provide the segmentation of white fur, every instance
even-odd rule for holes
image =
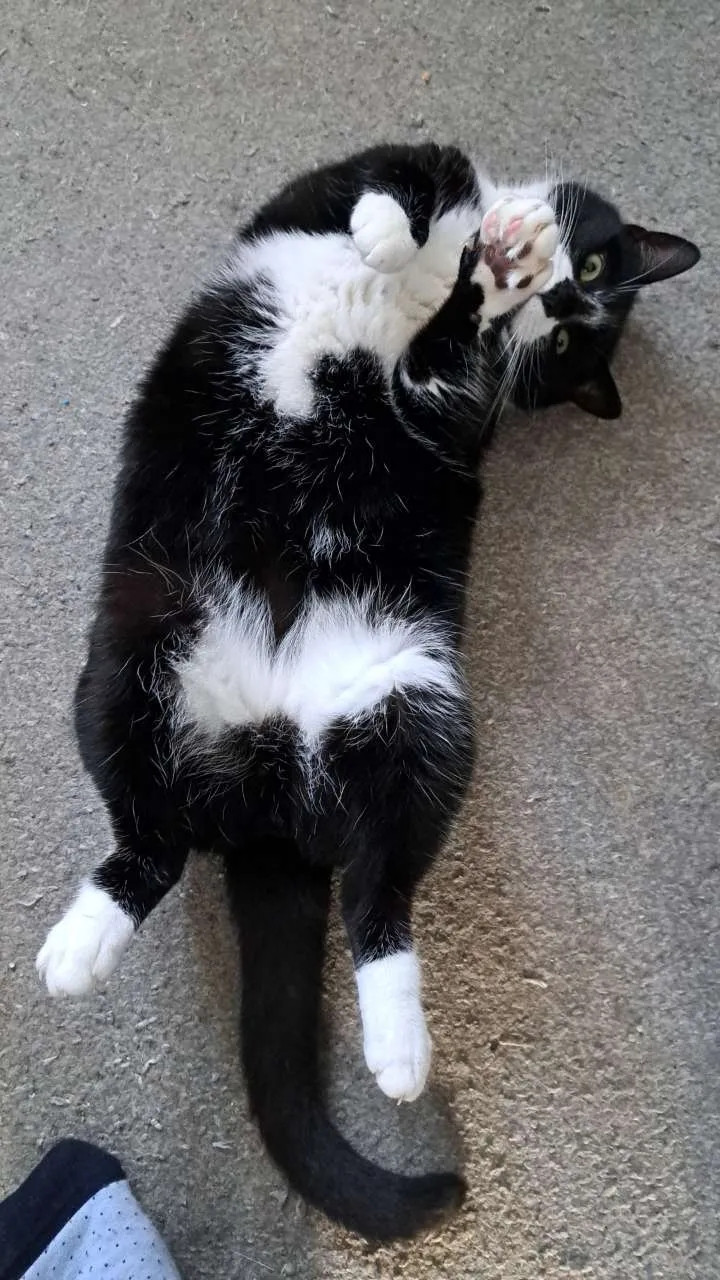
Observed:
[[[74,902],[61,919],[50,931],[36,961],[37,969],[51,996],[76,996],[90,993],[97,985],[105,982],[116,968],[135,931],[134,922],[113,900],[106,891],[90,883],[84,883]]]
[[[336,556],[350,551],[357,546],[363,535],[359,532],[353,538],[341,528],[331,526],[321,520],[316,520],[313,525],[310,543],[310,551],[314,560],[327,560],[331,562]]]
[[[407,215],[398,202],[388,193],[367,192],[358,200],[351,217],[351,232],[357,249],[365,264],[379,272],[392,273],[400,270],[408,264],[419,250],[413,237]]]
[[[562,243],[559,243],[553,258],[552,267],[552,274],[550,278],[544,286],[542,291],[546,292],[562,281],[573,277],[573,271],[571,259],[566,249]]]
[[[432,220],[427,243],[418,249],[411,237],[408,219],[398,202],[385,193],[366,193],[357,203],[351,219],[352,234],[312,234],[299,231],[269,233],[256,240],[238,243],[220,275],[222,281],[253,281],[270,325],[247,326],[239,332],[235,356],[239,373],[253,383],[258,397],[271,402],[279,415],[307,417],[313,410],[314,390],[310,374],[323,353],[340,356],[358,347],[375,352],[388,376],[412,338],[445,301],[455,281],[463,245],[478,231],[482,219],[498,201],[523,200],[536,208],[546,203],[553,183],[547,181],[514,186],[496,185],[479,173],[481,202],[462,204]],[[521,342],[533,342],[555,327],[546,317],[539,301],[528,300],[528,291],[497,290],[488,268],[479,270],[486,293],[486,314],[495,317],[522,303],[511,323]],[[546,288],[572,273],[569,257],[561,244],[549,251],[547,268],[533,261],[528,269],[539,278],[534,288]]]
[[[411,377],[404,367],[400,372],[401,381],[406,388],[416,393],[420,392],[433,399],[441,399],[451,393],[453,389],[451,384],[435,376],[431,376],[427,381],[419,382]]]
[[[510,318],[510,327],[517,340],[523,345],[532,344],[551,332],[559,322],[555,319],[547,316],[538,295],[535,295]]]
[[[277,680],[272,661],[271,619],[266,600],[236,588],[210,607],[208,620],[199,638],[188,655],[175,662],[182,692],[179,710],[182,725],[190,725],[208,738],[215,738],[228,726],[258,723],[278,709]]]
[[[563,244],[559,243],[552,259],[552,274],[536,295],[528,300],[512,317],[510,322],[513,333],[522,344],[532,344],[550,333],[559,323],[557,319],[547,316],[544,309],[539,295],[548,291],[561,281],[573,277],[572,261]],[[590,318],[584,317],[584,323],[592,322]]]
[[[409,949],[366,963],[356,971],[359,1004],[364,1034],[364,1052],[367,1065],[382,1091],[390,1097],[411,1102],[423,1091],[430,1069],[431,1045],[421,1001],[420,967],[415,952]]]
[[[309,745],[315,745],[326,729],[340,718],[356,719],[367,714],[395,690],[419,689],[445,699],[460,696],[460,681],[454,657],[439,627],[379,610],[372,598],[339,597],[328,601],[312,600],[278,647],[274,644],[267,603],[238,585],[210,610],[208,622],[192,650],[174,664],[180,682],[179,726],[212,740],[229,727],[257,724],[274,715],[286,716],[297,725]]]
[[[370,603],[348,599],[313,602],[296,636],[289,636],[287,681],[283,701],[285,711],[300,727],[307,739],[316,740],[336,719],[361,717],[396,690],[419,689],[452,696],[458,694],[458,681],[452,658],[438,632],[431,623],[410,621],[388,614],[372,617]],[[441,657],[435,652],[439,645],[445,652]]]
[[[432,225],[429,239],[402,271],[385,275],[364,264],[350,235],[312,235],[299,232],[272,233],[257,241],[239,244],[223,273],[223,278],[254,280],[264,294],[266,310],[274,321],[269,337],[267,328],[244,328],[236,354],[239,371],[254,382],[257,395],[272,402],[279,415],[308,416],[312,411],[314,391],[309,375],[321,354],[341,355],[359,346],[377,354],[388,376],[413,336],[441,306],[455,283],[463,243],[478,229],[480,218],[477,208],[467,204],[444,215]]]

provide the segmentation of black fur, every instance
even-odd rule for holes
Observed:
[[[108,807],[118,847],[93,877],[139,925],[181,874],[190,847],[221,853],[240,930],[243,967],[243,1054],[251,1103],[270,1152],[296,1189],[330,1216],[371,1238],[411,1235],[460,1202],[463,1182],[452,1173],[409,1179],[382,1171],[350,1149],[326,1117],[318,1075],[318,1004],[331,874],[342,874],[342,909],[356,961],[379,957],[409,944],[412,891],[441,847],[468,783],[473,755],[470,703],[461,685],[450,700],[429,689],[394,693],[360,722],[337,721],[323,736],[321,767],[310,785],[295,724],[279,717],[226,733],[215,753],[184,754],[170,709],[177,681],[171,662],[190,648],[206,618],[203,592],[219,580],[255,588],[269,599],[276,639],[286,635],[306,598],[371,593],[407,618],[431,621],[451,654],[459,651],[471,534],[480,495],[477,468],[492,425],[502,367],[500,325],[479,335],[484,293],[471,277],[480,247],[465,251],[454,290],[440,310],[413,339],[388,380],[376,355],[360,349],[321,357],[314,371],[315,410],[311,417],[279,421],[232,361],[245,325],[273,327],[253,285],[235,281],[209,289],[193,302],[148,374],[128,419],[96,620],[75,707],[82,757]],[[347,232],[355,200],[367,189],[390,191],[407,210],[418,245],[427,239],[431,218],[457,201],[478,198],[474,170],[458,151],[431,147],[378,149],[296,181],[261,211],[242,234],[252,239],[276,228]],[[544,403],[599,379],[596,351],[563,382],[549,344],[532,376],[525,369],[517,396],[523,404]],[[631,246],[640,244],[600,202],[601,238],[624,270],[636,271]],[[310,554],[311,529],[317,515],[344,536],[332,560]],[[572,232],[579,256],[596,243],[587,225],[588,196],[578,207]],[[450,388],[435,399],[423,389],[434,376]],[[614,314],[622,320],[630,299],[623,294]]]
[[[451,1172],[412,1178],[384,1171],[354,1151],[329,1121],[319,1085],[318,1052],[319,1010],[326,921],[330,889],[330,871],[304,864],[299,868],[295,844],[272,837],[249,847],[228,868],[228,883],[240,930],[243,985],[242,1029],[243,1061],[250,1097],[271,1156],[308,1201],[349,1228],[381,1240],[413,1235],[421,1224],[429,1225],[460,1204],[464,1191],[463,1181]]]

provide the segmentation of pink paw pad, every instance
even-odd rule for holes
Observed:
[[[493,240],[497,238],[499,230],[499,219],[497,213],[489,213],[484,219],[482,228],[484,236],[487,240]]]
[[[503,239],[505,243],[509,243],[516,234],[523,223],[524,219],[518,216],[511,219],[507,224],[503,232]]]
[[[483,217],[479,235],[473,243],[480,250],[480,259],[486,271],[490,273],[494,286],[494,294],[487,293],[487,273],[482,281],[486,293],[484,308],[486,316],[501,314],[517,303],[517,296],[522,294],[522,300],[541,289],[552,276],[552,264],[559,236],[555,212],[550,205],[535,196],[520,191],[499,197]]]

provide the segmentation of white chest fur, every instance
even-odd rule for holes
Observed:
[[[275,320],[269,341],[267,329],[244,328],[236,356],[243,375],[253,377],[259,395],[273,402],[278,413],[305,416],[311,412],[313,396],[309,373],[322,354],[341,355],[359,347],[376,353],[389,373],[412,337],[442,304],[456,279],[462,245],[478,228],[481,214],[476,206],[463,205],[434,221],[428,241],[403,269],[392,274],[383,274],[364,262],[349,234],[314,235],[296,231],[272,233],[253,243],[239,245],[223,274],[225,279],[262,280],[267,303]]]

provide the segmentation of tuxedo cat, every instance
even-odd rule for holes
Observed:
[[[109,977],[139,925],[179,878],[191,848],[221,855],[240,935],[243,985],[242,1052],[252,1107],[271,1155],[300,1194],[333,1218],[373,1239],[411,1235],[460,1202],[464,1183],[452,1172],[409,1178],[382,1170],[350,1148],[325,1114],[316,1044],[330,878],[339,875],[342,910],[354,961],[366,1063],[387,1096],[412,1101],[425,1086],[431,1057],[410,920],[412,894],[444,842],[470,778],[473,750],[471,707],[461,661],[463,607],[472,529],[480,494],[478,464],[499,410],[508,398],[528,407],[569,399],[601,416],[616,416],[621,404],[607,363],[638,287],[688,269],[699,255],[688,241],[625,224],[607,201],[573,184],[496,187],[457,149],[425,146],[377,148],[292,182],[241,231],[223,268],[190,306],[146,378],[127,422],[97,614],[75,705],[81,755],[107,807],[116,842],[47,939],[37,962],[51,995],[84,993]]]

